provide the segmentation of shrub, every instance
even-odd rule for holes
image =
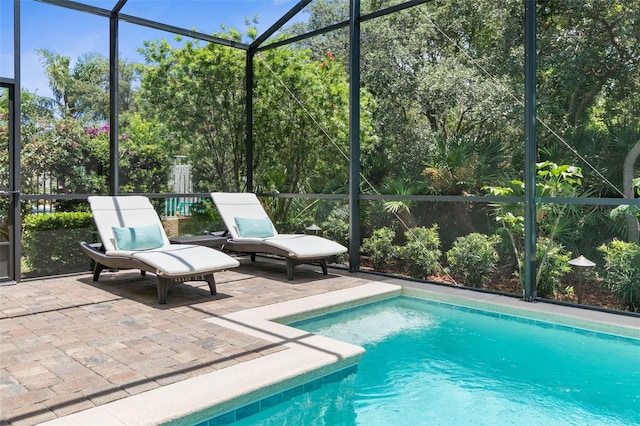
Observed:
[[[447,260],[453,273],[461,276],[466,284],[475,287],[482,287],[486,282],[488,272],[494,268],[499,260],[499,256],[495,247],[501,240],[497,235],[489,236],[477,233],[472,233],[465,236],[458,237],[454,242],[453,246],[446,254]]]
[[[75,272],[81,272],[90,270],[90,260],[82,253],[79,242],[84,241],[92,242],[97,235],[96,229],[91,213],[87,212],[59,212],[55,213],[27,215],[24,219],[24,232],[23,237],[24,259],[25,265],[31,270],[24,275],[31,276],[39,276],[52,275]]]
[[[362,251],[368,255],[370,259],[373,268],[379,271],[384,270],[385,266],[394,258],[396,250],[392,243],[395,236],[395,232],[392,228],[384,227],[374,231],[371,237],[363,238]]]
[[[413,228],[405,232],[406,240],[406,244],[400,248],[401,258],[405,261],[411,275],[418,278],[424,278],[436,272],[439,267],[438,261],[441,255],[440,246],[440,239],[438,233],[438,225],[434,224],[431,228],[421,227]]]
[[[187,219],[181,220],[179,231],[181,235],[197,235],[202,234],[206,231],[210,232],[221,231],[225,229],[225,226],[217,210],[213,205],[213,202],[209,200],[200,200],[192,205],[190,210],[191,216]]]
[[[348,246],[349,240],[349,225],[347,221],[343,219],[336,216],[330,215],[326,221],[322,223],[323,236],[328,239],[335,241],[345,246]]]
[[[631,242],[626,242],[618,240],[614,240],[609,243],[601,245],[598,250],[604,253],[605,269],[605,282],[616,298],[629,311],[636,312],[640,312],[640,246]]]
[[[339,215],[332,212],[327,219],[321,226],[323,230],[322,232],[324,237],[348,247],[349,247],[349,225],[348,221]],[[337,263],[345,262],[348,257],[348,253],[336,255],[334,261]]]
[[[536,247],[536,255],[538,263],[537,272],[537,283],[536,288],[538,297],[547,298],[556,295],[561,288],[561,277],[572,270],[568,262],[571,256],[571,252],[565,252],[562,245],[547,238],[539,238]]]

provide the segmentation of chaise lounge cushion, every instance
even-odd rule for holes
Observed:
[[[322,237],[303,234],[279,234],[266,238],[244,238],[240,237],[233,240],[237,243],[247,242],[264,244],[281,250],[288,253],[288,257],[303,259],[316,259],[330,256],[346,252],[346,248],[335,242]]]
[[[196,275],[209,273],[239,266],[239,262],[227,255],[217,250],[203,246],[191,245],[172,244],[155,249],[145,250],[111,250],[104,253],[108,257],[124,257],[134,259],[153,267],[157,275],[169,277],[178,277],[192,274]]]

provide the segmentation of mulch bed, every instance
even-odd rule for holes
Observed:
[[[592,274],[585,273],[580,280],[579,272],[573,271],[563,277],[560,293],[556,294],[553,300],[578,304],[578,294],[580,282],[582,287],[582,292],[580,304],[607,309],[624,310],[617,301],[602,279]],[[524,292],[518,278],[514,277],[511,269],[503,268],[503,269],[492,272],[488,283],[484,289],[511,294],[520,295]],[[425,278],[429,281],[453,285],[457,284],[464,285],[460,277],[452,276],[443,273],[439,273]],[[398,276],[407,277],[402,265],[393,261],[384,272]],[[363,258],[361,268],[365,270],[374,270],[365,258]]]

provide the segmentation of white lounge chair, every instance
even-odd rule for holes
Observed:
[[[159,217],[148,198],[141,196],[92,196],[88,199],[103,246],[81,242],[82,249],[95,263],[93,280],[97,281],[102,270],[109,268],[116,269],[140,269],[143,275],[147,272],[155,273],[157,280],[157,291],[160,305],[166,303],[168,289],[171,284],[188,281],[207,281],[212,295],[216,294],[214,272],[239,266],[239,262],[226,254],[211,248],[195,245],[171,244],[166,236]]]
[[[213,192],[211,196],[224,222],[230,236],[224,248],[236,252],[250,253],[254,262],[256,253],[274,254],[286,258],[288,280],[293,280],[293,270],[296,265],[306,263],[320,264],[323,274],[327,274],[326,258],[347,252],[347,248],[335,242],[322,237],[302,234],[279,234],[255,194],[251,193],[227,193]]]

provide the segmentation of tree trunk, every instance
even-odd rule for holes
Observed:
[[[634,177],[634,166],[636,161],[640,155],[640,141],[639,139],[631,149],[625,158],[623,169],[623,192],[625,197],[632,199],[634,198],[634,189],[632,185],[632,181]],[[637,244],[640,243],[640,227],[637,214],[627,214],[625,217],[628,234],[628,241],[633,242]]]

